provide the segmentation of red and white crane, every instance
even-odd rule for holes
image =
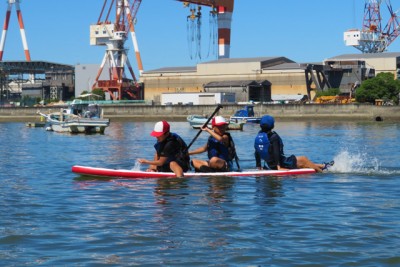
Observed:
[[[20,7],[20,0],[8,0],[7,2],[7,6],[6,17],[4,23],[1,39],[0,44],[0,61],[2,61],[3,57],[6,38],[8,30],[12,7],[15,5],[16,9],[17,16],[19,24],[20,31],[23,47],[25,54],[26,61],[31,61],[30,54],[28,47],[23,20],[22,17],[22,13]]]
[[[143,71],[143,68],[134,27],[134,20],[142,0],[112,0],[108,6],[105,0],[98,20],[96,24],[90,26],[90,45],[106,46],[107,48],[94,83],[92,89],[100,88],[105,92],[109,93],[111,99],[116,100],[121,100],[125,98],[130,99],[143,99],[143,89],[138,84],[127,54],[128,49],[125,47],[125,43],[128,38],[128,30],[130,33],[134,48],[139,71],[140,75]],[[108,68],[108,80],[99,80],[103,70],[107,66]],[[115,10],[115,18],[113,22],[110,21],[110,14]],[[132,78],[127,78],[125,71],[126,65]]]
[[[385,27],[382,27],[381,6],[383,0],[365,0],[363,24],[362,30],[354,29],[349,30],[344,33],[344,41],[347,46],[352,46],[364,53],[381,53],[387,50],[387,48],[400,34],[400,26],[399,19],[397,15],[397,10],[395,13],[389,0],[385,0],[385,1],[390,17]]]
[[[217,14],[218,30],[218,58],[229,58],[230,56],[231,29],[232,15],[234,7],[234,0],[177,0],[177,1],[183,2],[186,7],[190,4],[196,4],[200,6],[208,6],[216,10]],[[193,9],[191,10],[192,14],[187,18],[198,18],[199,15],[194,13]],[[199,8],[198,11],[199,14]]]

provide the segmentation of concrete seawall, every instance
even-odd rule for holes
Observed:
[[[257,115],[269,114],[281,119],[296,120],[300,119],[311,120],[363,120],[368,121],[373,120],[396,121],[400,121],[400,106],[377,106],[361,104],[353,104],[343,105],[327,104],[323,105],[319,104],[294,105],[288,104],[282,105],[256,105],[254,109]],[[141,105],[107,105],[102,107],[104,112],[104,117],[114,120],[122,120],[153,121],[162,119],[173,120],[184,120],[188,115],[197,114],[211,115],[215,109],[217,105],[181,106]],[[0,121],[39,121],[40,117],[37,113],[39,110],[45,113],[59,111],[62,107],[58,106],[54,107],[4,107],[0,108]],[[220,110],[219,115],[229,117],[244,106],[238,105],[224,105]]]

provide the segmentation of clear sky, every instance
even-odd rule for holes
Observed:
[[[308,0],[304,1],[294,0],[235,0],[231,37],[231,58],[283,56],[300,63],[305,62],[320,62],[327,58],[341,54],[360,53],[354,48],[345,46],[343,39],[343,32],[351,28],[361,28],[364,11],[364,0]],[[21,6],[28,44],[32,60],[40,60],[68,64],[100,64],[105,52],[105,47],[89,46],[89,26],[97,21],[104,0],[23,0]],[[144,70],[149,70],[171,66],[195,66],[197,63],[216,59],[215,55],[206,57],[210,50],[208,7],[203,7],[202,58],[191,57],[188,41],[187,23],[186,18],[189,14],[189,9],[183,7],[183,3],[172,0],[143,0],[137,16],[136,32]],[[3,60],[25,60],[14,6],[12,11]],[[136,70],[136,64],[132,42],[129,38],[126,44],[130,49],[129,54],[130,61]],[[389,52],[400,52],[400,37],[388,48]],[[0,4],[1,23],[3,24],[7,5],[3,0]],[[400,4],[392,0],[394,10],[399,10]],[[383,25],[387,24],[388,16],[383,11]]]

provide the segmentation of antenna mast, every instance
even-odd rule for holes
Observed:
[[[26,38],[24,25],[22,17],[22,13],[20,7],[20,0],[8,0],[7,2],[8,8],[7,6],[6,16],[2,33],[0,44],[0,60],[1,62],[3,57],[4,51],[5,43],[8,30],[12,7],[14,4],[16,7],[16,11],[19,24],[20,32],[23,46],[25,54],[26,61],[31,61],[30,54]]]

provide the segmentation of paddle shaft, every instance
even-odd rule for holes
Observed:
[[[235,161],[238,168],[238,171],[242,170],[241,169],[239,163],[239,159],[236,153],[235,154]]]
[[[218,105],[214,112],[212,114],[208,119],[203,125],[197,134],[187,147],[186,150],[187,152],[189,149],[201,133],[203,131],[202,128],[207,126],[210,121],[218,111],[222,108],[224,107],[222,105]]]

